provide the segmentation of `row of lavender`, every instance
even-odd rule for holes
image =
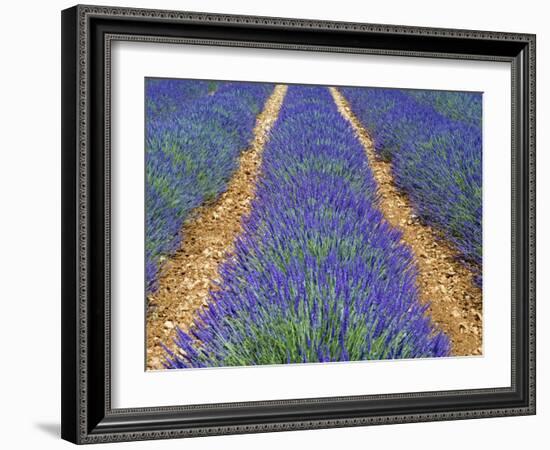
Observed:
[[[421,103],[431,106],[439,113],[453,120],[464,122],[480,128],[482,119],[482,97],[481,93],[426,90],[410,90],[405,92]]]
[[[172,115],[178,113],[183,105],[206,96],[214,94],[221,83],[214,81],[153,78],[146,78],[145,85],[145,98],[146,116],[148,120],[155,119],[168,118]]]
[[[224,190],[231,175],[237,166],[240,153],[249,145],[257,116],[272,90],[273,85],[244,83],[211,83],[203,81],[146,79],[146,239],[146,291],[151,294],[156,288],[158,274],[164,259],[180,247],[182,225],[193,209],[205,202],[214,199]]]
[[[327,89],[294,86],[289,89],[279,116],[264,151],[262,173],[250,215],[244,223],[244,231],[237,241],[234,257],[224,263],[220,271],[222,280],[208,308],[203,311],[189,334],[179,329],[176,341],[181,351],[177,354],[169,351],[166,366],[171,368],[226,366],[441,356],[450,354],[448,337],[436,330],[419,302],[415,279],[416,275],[410,250],[400,243],[400,233],[389,226],[376,206],[376,187],[362,148],[349,125],[339,113]]]
[[[355,114],[372,135],[377,153],[383,158],[391,160],[395,183],[408,194],[416,213],[424,222],[436,227],[456,246],[465,262],[475,271],[477,284],[481,284],[482,242],[482,143],[481,120],[481,94],[465,93],[425,92],[374,88],[342,88],[343,92]]]

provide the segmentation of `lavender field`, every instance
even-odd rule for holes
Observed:
[[[145,260],[147,311],[147,366],[148,370],[350,361],[480,355],[482,346],[482,216],[481,185],[482,177],[481,94],[368,88],[351,88],[189,80],[147,79],[145,92],[146,124],[146,227]]]

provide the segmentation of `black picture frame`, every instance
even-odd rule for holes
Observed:
[[[79,5],[62,11],[62,438],[75,443],[90,443],[368,425],[535,414],[535,35],[525,34],[259,17]],[[234,46],[477,60],[510,62],[512,66],[512,174],[512,360],[511,387],[503,388],[308,399],[227,404],[121,409],[112,409],[110,397],[111,356],[110,351],[110,146],[109,108],[110,104],[110,45],[115,40],[124,40]]]

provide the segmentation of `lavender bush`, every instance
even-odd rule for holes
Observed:
[[[166,368],[228,366],[446,356],[450,350],[449,338],[436,330],[419,302],[415,279],[416,275],[410,250],[400,243],[400,233],[388,225],[375,205],[376,187],[362,148],[349,125],[338,112],[327,89],[292,86],[289,90],[277,121],[264,151],[262,173],[250,215],[244,223],[244,232],[237,240],[234,256],[222,265],[219,289],[211,293],[211,303],[201,314],[188,334],[179,328],[176,341],[180,351],[176,354],[167,349]]]
[[[451,119],[469,124],[477,127],[481,127],[482,119],[482,96],[480,93],[466,92],[458,92],[427,90],[411,90],[409,91],[404,91],[421,103],[431,106],[439,113]]]
[[[145,85],[145,94],[146,116],[148,120],[157,120],[162,117],[166,118],[180,110],[183,105],[215,92],[220,82],[199,80],[166,79],[158,78],[146,78]]]
[[[208,82],[184,80],[164,80],[150,79],[146,85],[146,250],[146,289],[148,294],[156,289],[157,278],[163,259],[179,248],[183,223],[192,210],[206,201],[213,200],[226,189],[227,183],[237,166],[240,153],[247,147],[251,139],[257,116],[273,88],[271,85],[246,83],[221,83],[215,86]]]
[[[423,93],[415,91],[369,88],[345,88],[341,90],[348,100],[354,113],[369,131],[374,140],[376,150],[381,157],[391,160],[394,179],[397,185],[408,194],[413,207],[422,220],[442,231],[461,253],[463,260],[475,271],[477,284],[481,285],[482,241],[482,146],[481,123],[481,94],[465,93],[462,101],[459,93]],[[450,110],[450,104],[460,108],[460,115],[464,120],[450,119],[458,112]]]

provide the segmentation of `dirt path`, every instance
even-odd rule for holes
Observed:
[[[209,292],[214,287],[212,281],[218,279],[218,266],[231,252],[236,238],[241,231],[241,220],[249,211],[261,165],[261,154],[268,137],[269,132],[277,117],[287,89],[286,85],[278,85],[266,103],[263,112],[258,116],[254,132],[254,137],[249,148],[241,154],[238,170],[233,174],[226,191],[214,203],[196,208],[192,219],[185,223],[182,230],[184,239],[179,250],[167,263],[163,269],[158,291],[148,299],[147,323],[146,329],[147,341],[147,370],[163,369],[162,362],[165,353],[160,344],[161,342],[173,349],[173,340],[176,325],[183,329],[188,330],[199,310],[207,305]]]
[[[413,212],[406,195],[399,191],[393,182],[390,163],[381,160],[376,156],[371,138],[352,112],[346,100],[336,88],[329,89],[341,114],[352,126],[358,138],[365,149],[374,177],[378,185],[380,200],[379,206],[389,223],[403,232],[403,242],[412,249],[419,268],[418,283],[422,302],[431,302],[429,310],[432,318],[452,340],[452,354],[456,356],[480,355],[482,351],[482,294],[480,289],[474,285],[472,273],[456,260],[457,252],[441,238],[437,231],[419,222]]]

